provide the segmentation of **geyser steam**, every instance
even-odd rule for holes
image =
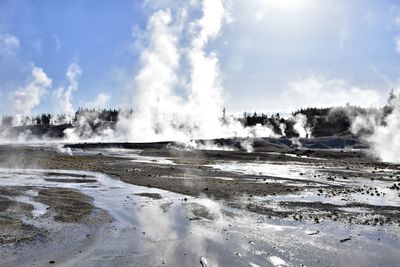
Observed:
[[[66,74],[69,84],[67,88],[60,87],[53,92],[53,98],[55,103],[56,111],[61,114],[65,115],[65,117],[56,118],[56,123],[63,123],[70,122],[74,116],[75,112],[74,108],[72,104],[72,99],[73,93],[77,90],[78,86],[78,79],[82,72],[81,67],[77,63],[73,62],[68,68]]]
[[[196,147],[198,143],[190,140],[238,137],[270,137],[276,135],[269,125],[258,124],[252,127],[245,127],[240,120],[223,112],[223,88],[221,84],[219,62],[217,53],[209,49],[210,42],[218,37],[224,24],[229,20],[226,0],[195,0],[183,4],[178,8],[167,8],[156,11],[149,18],[144,36],[146,42],[140,56],[140,68],[134,79],[134,112],[120,111],[116,125],[101,121],[96,112],[81,113],[76,118],[72,103],[72,96],[78,87],[78,80],[82,72],[78,64],[72,62],[66,73],[68,83],[67,87],[60,87],[53,92],[53,99],[58,108],[57,112],[65,114],[51,119],[53,124],[71,123],[72,127],[64,130],[64,142],[93,141],[128,141],[132,142],[177,141]],[[47,88],[52,82],[40,68],[34,68],[32,81],[24,88],[15,93],[15,111],[20,117],[37,105]],[[297,129],[302,137],[306,135],[304,118],[298,117]],[[247,143],[242,145],[246,150],[251,151],[251,144]],[[109,99],[105,95],[100,102]]]
[[[227,20],[226,2],[222,0],[202,0],[201,5],[202,17],[194,21],[187,21],[188,8],[196,8],[198,3],[194,3],[174,13],[169,9],[159,10],[150,17],[147,27],[147,45],[141,54],[141,68],[135,79],[135,83],[137,91],[136,100],[136,111],[130,116],[122,117],[117,125],[117,133],[122,134],[121,138],[130,141],[145,141],[172,140],[186,142],[192,139],[197,139],[240,136],[273,136],[272,130],[267,127],[244,128],[240,122],[229,116],[222,118],[222,97],[223,89],[220,82],[219,62],[216,52],[208,52],[206,48],[210,41],[218,36],[222,26]],[[186,100],[176,93],[177,88],[183,88],[187,93]],[[186,66],[187,70],[183,70]]]
[[[363,133],[363,137],[370,144],[370,152],[381,160],[387,162],[400,163],[400,141],[399,137],[400,121],[400,100],[397,96],[392,99],[390,99],[389,104],[386,108],[388,113],[385,117],[381,112],[370,112],[367,114],[362,116],[358,116],[353,120],[352,127],[353,133]]]
[[[51,85],[52,81],[41,68],[37,67],[33,67],[31,77],[24,87],[21,88],[16,91],[13,96],[13,110],[15,114],[14,120],[15,118],[14,124],[19,125],[23,123],[32,123],[30,122],[24,122],[25,117],[30,114],[32,109],[40,103],[41,99]]]

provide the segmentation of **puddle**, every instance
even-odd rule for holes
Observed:
[[[371,179],[371,177],[381,177],[384,173],[388,178],[396,176],[397,170],[383,170],[375,171],[371,168],[367,168],[360,170],[350,170],[339,167],[336,168],[332,167],[317,167],[312,164],[287,162],[252,162],[248,163],[234,162],[227,162],[225,161],[207,166],[224,171],[249,175],[271,177],[271,180],[289,185],[291,181],[295,180],[306,183],[315,183],[322,188],[326,185],[332,185],[352,189],[347,192],[342,193],[338,195],[331,195],[319,194],[316,192],[307,192],[300,195],[293,195],[275,196],[272,198],[276,201],[320,202],[341,205],[348,203],[364,203],[369,205],[382,206],[400,206],[400,199],[399,192],[389,188],[393,183],[398,182],[394,179],[388,180]],[[280,181],[278,178],[289,179]]]
[[[278,267],[285,266],[289,266],[284,260],[279,257],[275,256],[272,256],[268,258],[269,262],[274,266]]]
[[[334,185],[355,188],[363,188],[361,187],[375,188],[368,194],[365,192],[351,192],[345,195],[325,197],[323,194],[319,195],[315,192],[310,193],[299,196],[286,196],[287,201],[302,201],[327,203],[341,205],[347,202],[363,203],[371,205],[400,206],[400,198],[397,191],[389,189],[388,181],[372,180],[368,179],[371,177],[397,177],[399,174],[397,170],[383,169],[376,170],[372,168],[354,169],[347,169],[343,167],[319,167],[309,163],[293,162],[267,162],[269,161],[252,162],[220,161],[210,165],[204,166],[224,171],[249,175],[260,176],[269,176],[273,182],[282,183],[289,185],[294,181],[320,184],[321,186],[328,185]],[[135,162],[172,165],[177,165],[171,159],[160,157],[149,157],[140,155],[141,150],[119,149],[97,149],[95,150],[84,150],[83,153],[101,154],[109,156],[128,158]],[[247,182],[252,183],[258,182],[263,183],[263,180],[248,179],[240,179],[243,183]],[[286,156],[297,158],[300,157],[311,158],[304,156],[299,156],[292,154],[285,153]],[[172,178],[192,179],[191,175],[187,175],[182,177],[174,177]],[[217,179],[233,180],[232,178],[226,177],[220,177]],[[321,158],[312,158],[319,160],[326,160]],[[301,186],[301,183],[297,183],[296,186]],[[360,174],[366,174],[359,177]],[[273,154],[276,152],[269,152]]]
[[[313,157],[305,155],[300,155],[287,153],[271,152],[266,152],[267,154],[274,155],[283,155],[289,157],[296,158],[309,159],[316,160],[325,161],[328,159],[317,157]]]
[[[238,162],[232,161],[234,162],[220,162],[215,164],[207,165],[209,167],[224,171],[231,172],[240,173],[250,175],[254,175],[275,177],[291,179],[302,180],[313,180],[323,182],[327,181],[321,177],[313,177],[316,175],[322,175],[322,173],[319,173],[319,169],[306,164],[298,163],[295,164],[291,162],[258,162],[244,163]]]
[[[63,183],[94,183],[98,180],[92,179],[71,179],[53,178],[45,178],[44,180],[48,182]]]
[[[75,149],[71,151],[75,155],[101,155],[113,157],[124,158],[130,159],[133,162],[148,163],[170,165],[177,165],[173,160],[163,157],[154,157],[139,155],[143,150],[128,149],[110,148],[103,149],[84,149],[86,150],[79,149]]]
[[[15,197],[3,196],[5,197],[15,201],[31,205],[33,207],[32,214],[33,217],[39,217],[45,214],[47,211],[48,206],[42,203],[34,201],[33,198],[37,196],[38,195],[38,191],[34,190],[27,190],[29,191],[22,192],[21,195]]]

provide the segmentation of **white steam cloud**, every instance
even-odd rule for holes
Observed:
[[[32,109],[37,106],[38,106],[43,96],[51,85],[51,79],[47,75],[41,68],[37,67],[33,67],[31,77],[25,86],[15,91],[13,97],[13,110],[15,114],[15,120],[14,124],[18,125],[22,123],[25,116],[30,114]]]
[[[166,8],[156,11],[148,20],[146,32],[140,35],[145,42],[140,57],[140,68],[134,79],[134,112],[120,112],[117,124],[101,122],[98,112],[83,112],[71,123],[72,127],[64,131],[66,141],[132,141],[136,142],[147,141],[177,141],[188,144],[194,139],[205,139],[239,137],[266,137],[277,136],[269,126],[258,124],[252,127],[244,127],[240,120],[223,112],[223,88],[221,84],[219,61],[217,53],[209,49],[210,43],[220,35],[223,25],[229,21],[226,0],[194,0],[181,6],[172,4],[172,8]],[[39,102],[51,81],[41,69],[35,67],[32,81],[24,88],[16,92],[14,104],[16,113],[30,112]],[[75,112],[72,103],[72,97],[78,86],[78,80],[82,72],[78,63],[73,63],[69,66],[66,76],[69,84],[66,88],[60,87],[52,94],[58,112],[67,115],[51,119],[61,123],[71,122]],[[86,107],[99,108],[105,105],[111,96],[101,93],[97,98],[87,103]],[[295,127],[302,137],[307,135],[305,117],[297,117]],[[252,142],[244,142],[241,147],[248,151],[252,150]],[[183,95],[177,91],[187,93]]]
[[[172,89],[177,83],[178,79],[176,75],[180,57],[177,46],[178,41],[173,29],[170,25],[172,19],[170,9],[158,11],[149,18],[147,29],[149,33],[148,40],[148,46],[142,53],[140,58],[142,67],[135,79],[138,92],[136,102],[136,107],[137,111],[133,117],[127,118],[122,118],[118,126],[130,140],[136,140],[142,136],[147,136],[150,140],[155,138],[159,134],[165,135],[168,134],[169,128],[174,126],[175,116],[179,116],[180,110],[180,99],[173,94]]]
[[[305,115],[298,113],[300,114],[296,114],[293,118],[295,122],[294,127],[293,125],[294,130],[298,133],[300,138],[306,138],[311,137],[311,130],[308,126],[307,128],[307,118]]]
[[[66,74],[69,84],[67,88],[60,87],[53,92],[53,98],[55,106],[55,112],[65,115],[59,123],[70,122],[75,112],[72,102],[73,93],[77,90],[78,86],[78,80],[82,72],[81,68],[78,64],[74,62],[68,68]]]
[[[383,103],[381,95],[375,90],[367,88],[363,88],[353,85],[346,81],[341,79],[330,79],[322,75],[311,75],[307,77],[288,83],[288,89],[283,92],[282,99],[290,107],[302,108],[307,107],[322,107],[343,106],[350,102],[353,105],[365,107],[378,106]]]
[[[251,128],[244,128],[240,122],[230,117],[222,117],[223,104],[222,97],[223,89],[220,82],[219,60],[216,53],[207,51],[208,43],[218,36],[223,25],[227,20],[226,1],[220,0],[204,0],[190,4],[189,8],[201,7],[202,17],[194,21],[186,21],[189,10],[184,7],[175,13],[167,8],[156,12],[150,17],[147,27],[147,38],[148,44],[141,54],[141,68],[135,79],[137,91],[135,112],[130,116],[121,118],[117,125],[117,132],[121,134],[123,139],[131,141],[147,141],[172,140],[184,142],[194,139],[241,136],[273,136],[273,131],[267,127],[258,126]],[[177,88],[183,88],[187,93],[187,99],[182,98],[176,92]]]
[[[383,110],[376,110],[367,114],[358,116],[353,120],[352,127],[352,131],[357,134],[361,133],[363,137],[370,145],[370,152],[381,160],[387,162],[400,163],[400,139],[398,138],[398,134],[400,127],[400,99],[395,97],[390,102],[388,108],[390,109],[390,113],[385,117],[383,115]]]
[[[101,93],[92,101],[90,101],[83,105],[85,106],[83,107],[95,109],[104,108],[107,104],[109,101],[111,97],[110,94],[105,93]]]

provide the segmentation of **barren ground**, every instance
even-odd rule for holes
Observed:
[[[382,163],[375,160],[358,150],[318,150],[308,149],[300,150],[271,145],[256,148],[255,152],[202,150],[192,151],[170,148],[148,148],[133,152],[117,149],[74,149],[71,155],[46,146],[0,146],[0,168],[72,170],[92,171],[106,174],[127,183],[148,188],[157,188],[193,197],[200,197],[213,199],[226,206],[263,215],[270,219],[317,224],[328,222],[373,227],[389,227],[397,230],[400,225],[400,171],[398,165]],[[38,187],[34,200],[46,206],[46,217],[60,224],[68,224],[86,225],[92,234],[98,227],[113,220],[111,216],[94,205],[91,198],[74,189]],[[0,191],[0,245],[42,241],[51,236],[53,232],[36,225],[27,223],[25,218],[36,219],[32,214],[33,206],[18,200],[17,196],[24,195],[35,187],[23,186],[1,186]],[[96,180],[91,177],[70,177],[68,181],[49,172],[48,182],[92,183]],[[136,195],[156,200],[163,198],[161,194],[144,192]],[[192,219],[207,217],[208,211],[196,208]]]

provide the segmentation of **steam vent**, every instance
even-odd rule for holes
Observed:
[[[22,0],[18,1],[2,0],[0,4],[0,267],[65,266],[69,267],[148,266],[241,267],[400,266],[400,2],[395,0],[366,1],[322,0],[88,0],[74,1]]]

